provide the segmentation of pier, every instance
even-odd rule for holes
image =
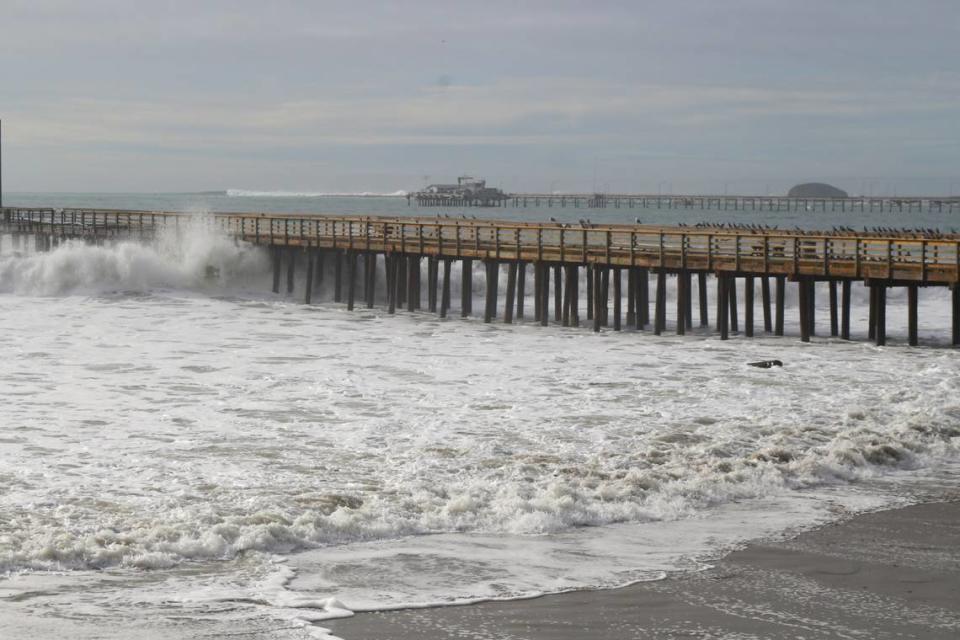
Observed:
[[[473,262],[483,262],[486,281],[483,321],[511,323],[529,316],[540,325],[580,326],[583,321],[595,331],[649,330],[658,336],[666,331],[668,315],[675,319],[675,332],[682,335],[696,326],[709,327],[724,340],[734,333],[784,335],[785,289],[796,286],[801,341],[809,341],[816,331],[814,285],[826,282],[831,336],[850,339],[852,285],[861,284],[870,288],[868,338],[883,346],[887,338],[886,296],[891,287],[908,289],[908,344],[918,345],[918,291],[929,286],[951,289],[952,345],[960,344],[960,234],[822,232],[712,229],[642,225],[582,225],[441,218],[220,213],[200,217],[190,213],[77,209],[0,208],[0,236],[11,236],[14,250],[47,251],[72,238],[95,244],[125,240],[150,241],[166,233],[187,234],[199,223],[270,251],[273,292],[299,293],[308,305],[322,280],[332,278],[335,299],[348,307],[381,305],[389,312],[427,310],[445,317],[451,309],[451,279],[454,268],[461,272],[460,315],[472,315]],[[667,287],[675,289],[675,309],[667,309]],[[715,309],[708,309],[707,287],[717,292]],[[500,300],[499,278],[506,279],[505,296]],[[755,318],[758,302],[762,323]],[[532,293],[532,311],[526,308]]]
[[[729,211],[758,211],[791,212],[795,211],[856,213],[869,212],[906,213],[923,211],[946,212],[960,212],[960,196],[946,197],[863,197],[831,198],[802,198],[781,196],[707,195],[684,195],[581,193],[560,194],[540,193],[524,193],[506,194],[502,199],[487,201],[415,193],[406,195],[408,205],[414,202],[419,206],[458,207],[486,206],[524,208],[528,207],[602,209],[606,208],[625,209],[673,209]]]

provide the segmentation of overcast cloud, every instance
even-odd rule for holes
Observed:
[[[4,132],[4,188],[17,191],[174,191],[236,188],[290,190],[397,190],[472,172],[508,189],[709,192],[775,193],[800,180],[827,180],[855,192],[960,192],[960,4],[954,0],[805,0],[713,0],[606,2],[252,2],[0,1],[0,111]]]

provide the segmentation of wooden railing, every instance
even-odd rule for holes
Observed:
[[[72,236],[148,236],[170,231],[185,233],[209,227],[256,244],[437,255],[446,257],[584,263],[756,274],[775,274],[894,280],[927,283],[952,284],[960,282],[960,237],[930,238],[896,234],[888,236],[785,232],[777,230],[751,231],[634,225],[580,225],[446,218],[288,214],[218,213],[203,215],[180,212],[122,211],[117,210],[4,208],[1,213],[5,230]]]

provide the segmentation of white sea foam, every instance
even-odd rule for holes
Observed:
[[[203,226],[149,248],[127,242],[100,248],[71,242],[49,253],[12,255],[8,237],[0,248],[0,296],[5,328],[0,334],[0,377],[6,404],[0,461],[0,570],[34,577],[50,570],[75,572],[42,598],[45,607],[66,612],[78,581],[95,569],[127,586],[122,597],[103,584],[87,590],[87,608],[106,611],[174,600],[202,609],[211,603],[241,601],[305,623],[356,610],[512,597],[651,579],[738,540],[827,517],[829,504],[863,509],[909,496],[900,479],[934,471],[957,456],[960,432],[960,364],[952,350],[888,348],[820,339],[805,345],[790,337],[721,341],[700,334],[684,337],[504,325],[366,310],[349,313],[327,302],[307,307],[268,293],[268,263],[257,249],[216,236]],[[945,294],[924,290],[922,314],[929,340],[944,340],[949,308]],[[784,369],[765,371],[744,366],[747,361],[772,357],[785,361]],[[904,306],[896,295],[890,297],[891,334]],[[857,286],[855,327],[862,324],[864,297]],[[210,281],[207,266],[221,274]]]

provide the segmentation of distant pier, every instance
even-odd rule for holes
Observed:
[[[626,209],[672,209],[734,211],[775,211],[789,212],[798,211],[821,212],[889,212],[906,213],[924,211],[960,213],[960,197],[858,197],[836,198],[804,198],[780,196],[702,195],[666,195],[587,193],[575,194],[524,193],[506,194],[501,198],[482,200],[418,192],[406,195],[408,204],[415,203],[420,206],[471,207],[475,206],[527,208],[532,207],[601,209],[605,208]]]
[[[800,339],[807,342],[816,331],[814,285],[827,283],[830,336],[851,338],[851,287],[858,282],[870,288],[868,338],[883,346],[887,337],[886,293],[894,287],[908,290],[907,343],[918,344],[918,291],[929,286],[951,289],[952,345],[960,345],[960,235],[935,233],[786,232],[777,230],[741,230],[639,225],[585,225],[429,218],[218,213],[202,219],[222,232],[270,251],[274,291],[300,292],[308,305],[322,280],[333,279],[334,299],[352,309],[358,304],[371,308],[380,303],[388,312],[428,310],[445,317],[451,309],[451,271],[461,269],[461,316],[472,314],[473,261],[483,262],[486,281],[483,320],[509,323],[530,317],[540,325],[580,326],[581,296],[586,299],[586,322],[595,331],[632,329],[660,334],[666,331],[668,314],[675,319],[676,334],[707,326],[725,340],[733,333],[784,335],[786,287],[797,287]],[[48,251],[69,238],[99,243],[129,239],[149,241],[163,233],[190,233],[198,217],[189,213],[76,209],[2,208],[0,236],[10,236],[14,251]],[[675,309],[667,309],[667,287],[676,288]],[[715,310],[707,304],[707,287],[717,290]],[[533,310],[524,307],[529,301],[528,272],[532,276]],[[499,278],[506,277],[505,298],[500,300]],[[581,270],[585,270],[585,291],[581,292]]]

